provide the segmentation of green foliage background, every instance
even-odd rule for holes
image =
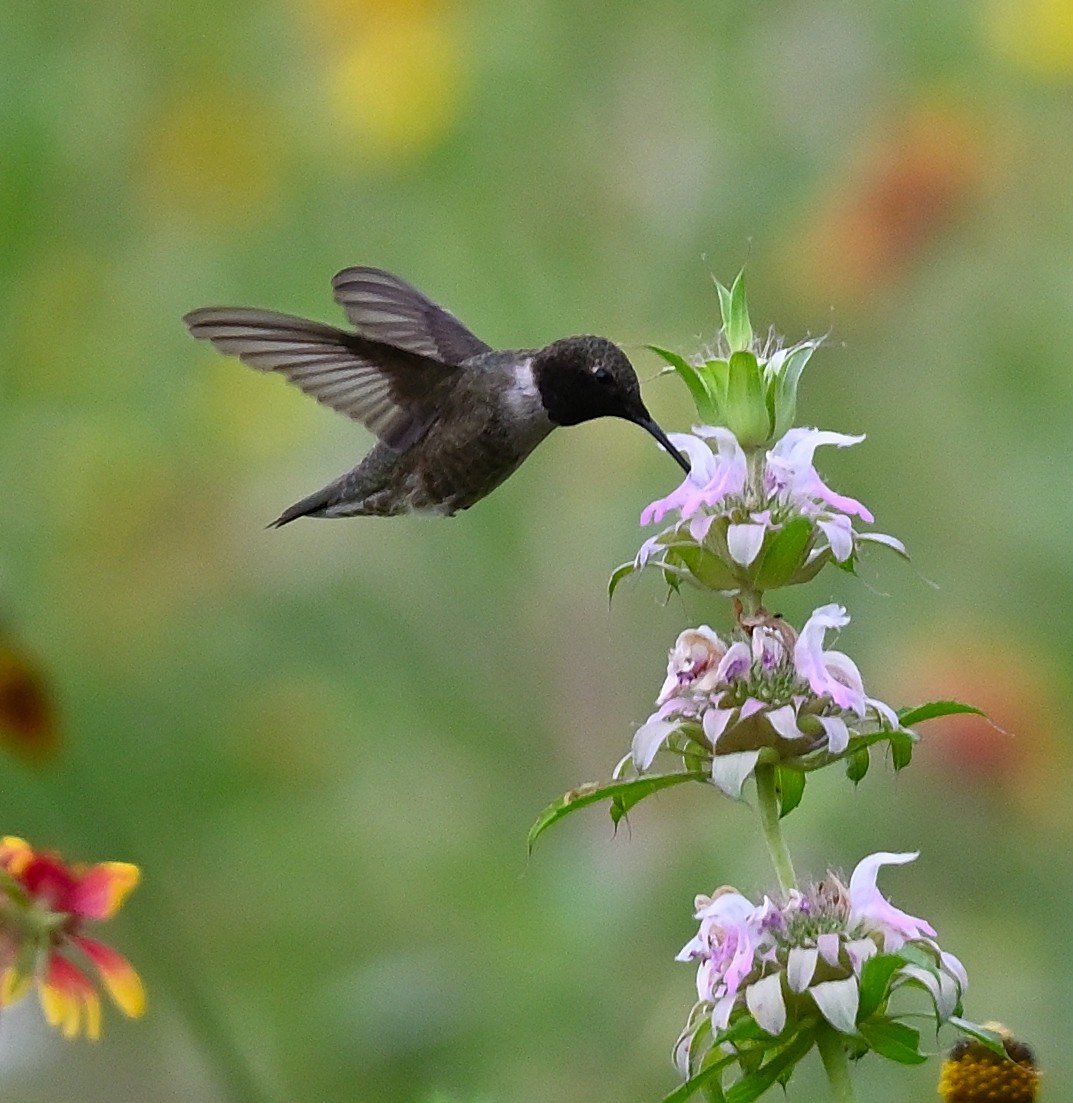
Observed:
[[[654,578],[621,588],[608,611],[605,578],[639,543],[639,509],[675,484],[676,469],[639,430],[604,422],[556,434],[495,496],[458,519],[305,523],[266,533],[277,511],[355,463],[369,443],[364,431],[187,338],[179,317],[199,304],[256,304],[337,321],[328,280],[344,264],[379,264],[410,278],[495,345],[530,345],[578,331],[608,334],[628,346],[664,427],[688,427],[689,398],[640,346],[649,341],[690,353],[713,334],[718,310],[708,271],[728,279],[747,262],[753,320],[797,336],[831,330],[802,387],[801,420],[870,437],[852,452],[823,457],[832,484],[872,505],[879,529],[906,539],[917,571],[876,555],[858,580],[831,573],[780,606],[793,619],[826,600],[844,600],[856,619],[843,638],[875,694],[898,705],[937,696],[969,698],[992,712],[1009,737],[972,721],[933,731],[918,763],[896,780],[876,767],[855,792],[842,777],[818,779],[787,826],[799,870],[845,869],[874,849],[921,849],[916,865],[885,872],[883,886],[907,911],[927,915],[970,970],[969,1017],[1001,1019],[1038,1049],[1054,1099],[1073,1082],[1067,1034],[1073,975],[1065,945],[1073,901],[1069,736],[1073,395],[1073,29],[1059,0],[742,3],[446,0],[177,0],[176,4],[22,4],[0,3],[0,617],[45,667],[60,703],[63,751],[39,770],[4,762],[1,828],[76,858],[137,861],[145,879],[107,935],[143,972],[151,1011],[139,1024],[108,1013],[102,1042],[65,1044],[27,1003],[0,1016],[0,1093],[7,1100],[387,1100],[462,1103],[657,1099],[675,1083],[667,1053],[693,998],[692,971],[671,958],[692,933],[691,897],[725,882],[760,893],[774,882],[749,812],[697,787],[646,803],[616,835],[598,810],[570,819],[526,859],[525,833],[539,809],[569,786],[607,774],[650,709],[675,632],[693,622],[727,628],[726,610],[694,594],[665,603]],[[862,1100],[930,1098],[938,1066],[903,1071],[868,1062],[858,1071]],[[819,1098],[816,1068],[790,1094]]]

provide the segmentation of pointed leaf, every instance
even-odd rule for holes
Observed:
[[[903,1023],[887,1020],[879,1020],[874,1022],[860,1024],[860,1032],[868,1044],[877,1054],[905,1065],[914,1065],[924,1063],[928,1056],[920,1051],[920,1037],[919,1032]]]
[[[707,774],[702,771],[688,773],[677,773],[665,775],[646,775],[636,778],[623,779],[602,783],[588,783],[569,791],[542,811],[530,829],[528,837],[528,847],[531,852],[537,838],[549,827],[574,811],[606,799],[616,801],[623,811],[627,810],[650,793],[688,781],[707,781]]]
[[[903,727],[911,727],[924,721],[950,715],[969,714],[985,716],[984,712],[979,708],[960,702],[949,700],[937,700],[914,707],[899,710],[898,714],[899,720]]]
[[[909,732],[894,732],[889,734],[889,743],[891,748],[892,764],[895,771],[899,771],[909,764],[911,760],[915,741]]]
[[[1003,1057],[1008,1057],[1005,1048],[1002,1036],[993,1030],[959,1016],[951,1016],[948,1020],[949,1025],[953,1026],[962,1033],[980,1042],[990,1050]]]
[[[653,793],[680,784],[685,781],[707,782],[707,769],[702,769],[688,772],[679,772],[663,775],[646,775],[642,778],[630,779],[628,786],[612,796],[610,815],[615,826],[638,803]]]
[[[638,569],[632,560],[619,566],[611,575],[608,584],[608,598],[610,602],[618,586],[625,578],[632,574]]]
[[[803,370],[820,341],[804,341],[788,351],[779,373],[774,390],[773,438],[779,440],[792,426],[796,416],[796,401],[798,384]]]
[[[667,362],[684,381],[691,394],[702,423],[713,424],[717,422],[719,413],[715,398],[709,389],[703,376],[696,367],[679,355],[656,345],[648,345],[647,347]]]
[[[744,269],[737,276],[729,292],[717,283],[719,293],[721,310],[727,342],[732,352],[745,350],[749,347],[753,335],[747,307]]]
[[[780,818],[785,817],[800,804],[806,784],[806,774],[802,771],[780,766],[777,771],[777,789],[780,806]]]

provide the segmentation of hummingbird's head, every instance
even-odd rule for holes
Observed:
[[[671,443],[649,413],[641,397],[639,382],[631,363],[619,347],[607,339],[594,336],[578,336],[559,340],[538,351],[532,359],[532,374],[548,417],[557,425],[573,425],[604,416],[618,417],[639,425],[651,434],[688,474],[689,462]]]

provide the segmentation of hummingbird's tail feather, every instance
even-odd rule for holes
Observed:
[[[334,483],[304,498],[284,510],[279,517],[270,523],[266,528],[278,528],[304,516],[321,516],[333,500],[337,487]]]

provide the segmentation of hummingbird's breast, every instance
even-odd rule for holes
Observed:
[[[423,441],[414,448],[413,487],[413,508],[452,513],[468,508],[502,483],[532,452],[554,427],[545,411],[531,372],[529,357],[481,369],[476,367],[455,389]]]

